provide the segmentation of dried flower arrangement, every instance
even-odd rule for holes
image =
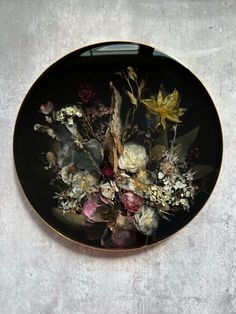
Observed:
[[[125,85],[126,104],[122,98],[121,93],[110,81],[111,104],[105,105],[98,99],[98,95],[91,86],[84,84],[79,85],[78,98],[78,103],[65,106],[58,110],[50,101],[40,106],[41,114],[45,115],[46,125],[35,124],[34,129],[51,137],[52,149],[46,153],[46,161],[45,170],[54,172],[54,178],[51,184],[58,189],[54,197],[57,201],[57,206],[53,209],[57,215],[61,215],[76,222],[85,230],[90,230],[97,224],[104,226],[103,234],[100,239],[101,246],[108,247],[130,247],[135,246],[139,233],[149,238],[158,233],[158,227],[161,219],[171,219],[176,212],[181,210],[188,211],[198,190],[194,180],[212,170],[210,166],[198,166],[190,165],[188,161],[188,152],[198,133],[199,126],[180,137],[177,137],[177,126],[181,121],[186,109],[182,107],[180,95],[176,88],[169,94],[161,84],[158,91],[153,94],[147,93],[147,81],[139,78],[136,70],[130,66],[118,73]],[[145,121],[140,125],[136,115],[142,111]],[[172,139],[168,140],[168,133],[172,133]]]

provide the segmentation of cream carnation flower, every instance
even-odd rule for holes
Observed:
[[[140,145],[135,143],[129,142],[124,145],[124,148],[122,153],[118,161],[118,165],[120,169],[128,171],[132,173],[136,173],[138,170],[145,169],[148,161],[148,157],[146,151],[144,147]]]

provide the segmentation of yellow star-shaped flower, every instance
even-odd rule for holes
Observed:
[[[154,95],[154,97],[149,99],[142,99],[141,101],[143,105],[145,105],[148,111],[151,115],[158,115],[160,118],[160,122],[158,122],[157,127],[161,124],[164,130],[166,127],[166,120],[168,120],[176,123],[180,123],[181,121],[179,118],[184,114],[186,110],[185,108],[181,108],[179,107],[180,103],[180,97],[179,93],[176,89],[171,93],[166,95],[163,88],[161,87],[157,95]]]

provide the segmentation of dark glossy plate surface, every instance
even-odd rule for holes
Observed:
[[[115,73],[130,66],[138,69],[139,73],[147,73],[150,90],[156,90],[162,83],[170,91],[177,88],[181,96],[181,102],[187,110],[182,123],[178,129],[179,137],[199,125],[199,132],[193,146],[198,149],[198,153],[193,156],[193,163],[211,165],[214,169],[200,181],[200,185],[205,187],[205,191],[199,191],[189,211],[179,211],[169,220],[161,219],[159,227],[154,237],[149,237],[148,245],[161,241],[178,231],[190,221],[202,208],[212,192],[218,176],[222,157],[222,137],[220,124],[215,107],[208,93],[200,81],[185,67],[168,56],[150,47],[133,43],[114,42],[98,44],[80,49],[64,57],[47,69],[34,84],[23,101],[15,126],[14,141],[14,153],[16,169],[20,182],[27,197],[35,210],[51,227],[63,235],[82,244],[98,248],[102,248],[99,238],[91,240],[84,229],[57,216],[53,213],[52,208],[56,206],[56,200],[53,196],[56,189],[49,184],[53,176],[52,171],[45,171],[41,156],[50,149],[51,141],[44,135],[39,134],[34,131],[34,124],[43,122],[43,115],[39,113],[39,106],[49,100],[60,108],[66,104],[75,104],[78,100],[78,86],[85,81],[91,83],[102,101],[109,105],[111,94],[109,88],[110,80],[122,92],[122,85],[119,77]],[[125,249],[141,247],[146,244],[146,237],[140,235],[135,243]],[[102,234],[104,230],[104,222],[96,225],[96,232]],[[141,114],[138,119],[144,119]]]

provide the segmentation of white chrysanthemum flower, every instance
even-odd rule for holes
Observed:
[[[92,174],[87,171],[75,170],[73,168],[73,163],[70,163],[70,164],[62,168],[60,172],[61,177],[62,181],[72,187],[69,191],[70,195],[68,196],[76,198],[81,198],[82,194],[98,192],[99,188],[99,186],[98,179],[92,175]]]
[[[128,171],[132,173],[136,173],[138,170],[145,169],[148,161],[148,157],[146,151],[146,149],[142,146],[138,144],[129,142],[131,143],[125,143],[123,151],[119,159],[118,164],[118,165],[120,169]]]
[[[144,205],[141,207],[141,211],[139,211],[136,213],[134,215],[135,224],[138,230],[144,234],[149,236],[152,235],[157,228],[159,224],[159,217],[156,210],[151,207]]]
[[[60,172],[61,178],[63,182],[69,185],[73,182],[73,175],[74,177],[73,173],[68,170],[73,166],[73,163],[72,163],[68,164],[69,165],[63,167]]]

